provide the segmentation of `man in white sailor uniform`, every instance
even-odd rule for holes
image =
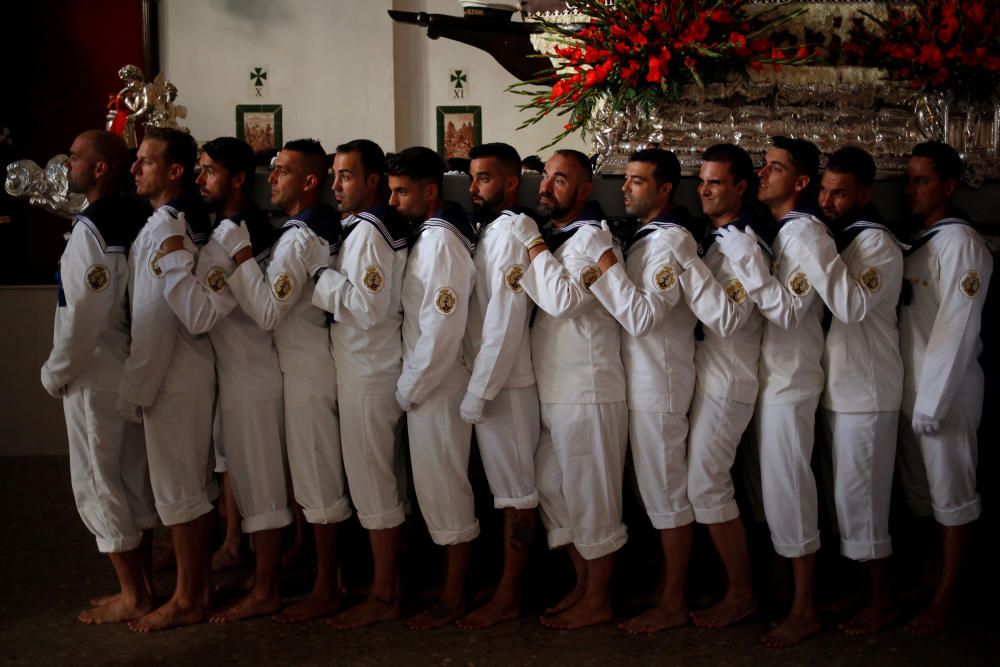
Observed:
[[[397,618],[400,612],[398,581],[406,480],[397,427],[403,414],[393,395],[403,365],[400,330],[402,322],[401,289],[408,251],[408,225],[384,204],[385,155],[379,145],[361,138],[337,147],[333,165],[333,188],[345,233],[341,249],[332,267],[319,273],[311,303],[330,313],[330,341],[337,368],[337,386],[344,465],[359,522],[368,531],[374,563],[373,581],[365,601],[328,621],[335,628],[357,628]],[[317,236],[309,241],[313,246],[322,245]]]
[[[520,616],[520,589],[535,528],[538,493],[535,486],[534,458],[539,436],[539,407],[530,347],[529,320],[532,305],[519,283],[529,261],[524,245],[511,235],[509,228],[513,218],[530,214],[517,206],[522,161],[516,150],[504,142],[479,145],[470,150],[472,180],[470,187],[474,210],[480,224],[475,258],[476,282],[469,309],[469,322],[466,332],[466,358],[473,361],[472,375],[461,406],[462,419],[475,425],[478,447],[496,507],[504,514],[504,561],[502,577],[490,601],[458,622],[465,629],[483,629]]]
[[[69,190],[86,195],[88,207],[74,219],[57,272],[58,289],[52,351],[41,370],[41,383],[53,397],[62,398],[67,427],[72,488],[80,516],[97,541],[98,550],[108,555],[117,576],[120,592],[81,612],[78,617],[84,623],[113,623],[137,619],[152,610],[151,529],[156,522],[141,427],[122,418],[117,409],[118,390],[130,342],[126,298],[128,275],[126,252],[149,213],[148,207],[118,195],[118,185],[127,167],[128,151],[122,138],[99,129],[81,133],[72,144],[66,164]]]
[[[536,456],[536,483],[540,498],[540,509],[550,548],[567,547],[577,577],[573,590],[543,616],[542,623],[553,628],[570,629],[611,621],[610,583],[614,554],[627,540],[627,531],[622,519],[622,482],[628,432],[625,374],[620,355],[620,327],[589,289],[600,276],[600,268],[584,251],[595,234],[604,248],[613,247],[610,233],[600,225],[604,214],[596,202],[588,201],[592,188],[592,171],[588,158],[575,150],[558,150],[547,162],[539,188],[538,213],[551,218],[552,232],[545,242],[529,217],[514,218],[510,231],[528,249],[530,262],[520,285],[538,306],[531,333],[532,355],[540,401],[541,433]]]
[[[460,206],[441,197],[445,162],[433,151],[424,147],[410,147],[390,157],[387,167],[391,206],[416,226],[402,285],[403,323],[403,368],[396,387],[396,400],[407,415],[410,454],[417,500],[434,543],[445,547],[444,580],[438,602],[406,623],[411,629],[432,629],[454,621],[465,613],[465,583],[473,540],[480,534],[468,473],[472,427],[461,419],[460,406],[471,376],[461,348],[475,276],[473,258],[475,235]]]
[[[155,209],[130,249],[129,295],[131,311],[131,347],[121,384],[119,409],[123,416],[144,425],[151,483],[159,516],[165,525],[170,526],[177,565],[177,581],[173,596],[162,607],[129,624],[135,631],[146,632],[203,621],[207,596],[214,489],[210,466],[213,403],[215,392],[215,373],[212,347],[207,337],[192,335],[180,322],[165,299],[166,282],[158,263],[164,254],[163,241],[181,235],[184,249],[196,256],[197,244],[207,242],[209,221],[202,208],[194,204],[194,171],[198,151],[191,135],[174,129],[148,128],[132,169],[138,196],[147,198]]]
[[[795,254],[798,248],[828,236],[825,224],[807,212],[817,180],[819,150],[806,140],[774,137],[761,171],[758,199],[769,208],[779,227],[774,243],[774,276],[759,251],[757,241],[748,234],[731,228],[720,229],[719,248],[730,260],[731,267],[767,321],[762,338],[757,424],[764,508],[774,547],[778,555],[791,559],[795,593],[789,616],[761,640],[770,647],[790,646],[817,632],[820,626],[813,599],[815,553],[819,547],[817,490],[810,464],[814,440],[815,414],[824,379],[821,363],[824,341],[822,326],[823,306],[803,269],[803,258]],[[793,237],[802,243],[791,245]]]
[[[281,375],[271,333],[260,328],[238,305],[226,283],[236,264],[215,240],[209,240],[196,257],[181,247],[158,260],[164,275],[166,300],[179,319],[192,334],[208,333],[214,350],[219,387],[217,406],[229,476],[244,531],[252,536],[256,561],[252,587],[247,595],[209,618],[213,622],[237,621],[279,611],[281,602],[277,579],[282,547],[282,528],[293,522],[288,502],[284,448],[284,413]],[[275,234],[269,222],[249,199],[255,171],[255,155],[245,142],[228,136],[204,143],[199,159],[200,172],[196,181],[204,201],[216,211],[216,221],[245,222],[250,234],[252,252],[259,263],[268,258]],[[166,250],[180,238],[165,242]]]
[[[754,236],[758,261],[768,262],[771,253],[765,242],[750,229],[751,217],[744,203],[756,196],[756,180],[750,155],[734,144],[716,144],[704,151],[699,172],[698,193],[702,209],[710,224],[701,248],[703,263],[694,263],[679,278],[686,304],[703,325],[703,338],[696,343],[695,361],[696,385],[689,416],[688,491],[696,522],[706,525],[726,572],[727,588],[723,597],[709,608],[692,612],[692,619],[696,626],[722,628],[737,622],[752,614],[757,606],[752,584],[746,532],[734,496],[732,470],[742,436],[752,418],[758,390],[758,366],[763,320],[716,242],[721,229],[732,228]]]
[[[840,627],[851,635],[874,632],[892,621],[896,613],[887,560],[892,551],[889,530],[889,511],[903,375],[896,312],[903,275],[903,254],[891,230],[877,222],[879,213],[870,205],[876,165],[861,147],[844,147],[831,156],[821,179],[818,204],[834,237],[821,236],[806,244],[790,237],[786,250],[798,258],[814,290],[832,313],[823,356],[825,388],[821,401],[825,428],[832,451],[834,497],[841,552],[847,558],[868,563],[870,603]]]
[[[629,159],[622,188],[626,213],[637,218],[639,226],[628,246],[624,265],[619,263],[613,247],[602,247],[598,236],[588,241],[584,251],[599,266],[602,275],[590,287],[591,292],[625,329],[621,353],[627,374],[630,443],[639,491],[652,526],[659,531],[664,555],[665,581],[656,606],[620,626],[630,633],[650,633],[687,624],[689,618],[685,593],[687,567],[693,539],[693,514],[687,492],[687,414],[694,388],[695,318],[682,298],[678,277],[691,264],[699,262],[695,240],[671,209],[672,197],[680,178],[680,166],[675,154],[658,148],[636,152]]]
[[[900,317],[900,341],[904,371],[899,467],[909,505],[918,516],[932,516],[941,527],[942,550],[940,578],[929,605],[905,627],[918,636],[935,633],[958,621],[956,584],[971,547],[972,524],[981,514],[981,500],[976,490],[977,430],[982,413],[984,376],[977,359],[983,347],[980,338],[982,311],[993,268],[991,256],[980,235],[954,211],[951,201],[963,169],[958,154],[947,144],[929,142],[915,146],[907,167],[905,194],[910,215],[919,228],[904,261],[904,283],[908,283],[909,299],[904,299]]]
[[[264,331],[273,331],[283,382],[285,436],[288,462],[294,495],[313,531],[318,565],[311,593],[274,616],[278,622],[302,622],[335,612],[341,601],[337,584],[336,525],[351,515],[341,454],[337,399],[336,366],[330,351],[326,314],[311,303],[315,272],[330,265],[341,235],[339,214],[320,200],[328,174],[327,156],[319,142],[307,138],[287,142],[275,159],[268,181],[271,187],[271,204],[284,210],[290,218],[283,225],[265,272],[254,260],[255,251],[247,225],[226,219],[214,229],[212,237],[237,264],[227,284],[244,312]],[[318,256],[308,242],[318,236],[324,246]]]

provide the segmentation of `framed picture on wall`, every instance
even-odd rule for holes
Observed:
[[[271,149],[280,149],[283,143],[282,138],[282,105],[236,105],[236,137],[245,140],[256,153]]]
[[[437,137],[438,151],[444,159],[455,158],[468,158],[470,149],[474,146],[482,143],[482,114],[480,106],[464,106],[460,107],[446,106],[438,106],[437,111]]]

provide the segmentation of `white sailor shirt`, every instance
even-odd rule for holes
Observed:
[[[980,334],[983,307],[993,268],[992,258],[982,238],[966,221],[956,218],[947,218],[922,231],[914,240],[913,249],[904,259],[904,280],[909,283],[912,294],[908,304],[904,303],[900,317],[900,340],[904,369],[904,391],[915,395],[914,410],[935,419],[943,419],[957,396],[981,400],[984,380],[978,357],[982,349]]]
[[[504,210],[496,219],[485,224],[479,232],[475,257],[476,275],[475,288],[470,303],[468,324],[465,338],[466,358],[474,361],[468,392],[488,401],[493,399],[501,389],[524,387],[535,384],[534,370],[532,365],[529,320],[533,305],[520,284],[529,262],[526,248],[512,236],[509,230],[513,220],[520,216],[530,217],[526,213],[512,210]]]

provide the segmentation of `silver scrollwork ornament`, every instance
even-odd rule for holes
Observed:
[[[31,160],[20,160],[8,164],[5,191],[14,198],[26,198],[31,205],[43,208],[61,217],[71,218],[86,207],[87,201],[85,195],[69,192],[68,175],[65,164],[67,159],[66,155],[57,155],[49,160],[44,170]]]

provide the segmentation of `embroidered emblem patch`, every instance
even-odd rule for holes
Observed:
[[[585,289],[589,292],[592,284],[598,280],[601,274],[600,269],[594,265],[589,265],[581,271],[580,278],[581,283]]]
[[[442,315],[449,315],[453,313],[457,306],[457,294],[449,287],[441,287],[436,291],[434,302],[435,309]]]
[[[216,266],[211,268],[207,275],[205,280],[207,285],[213,292],[222,293],[226,288],[226,275],[221,267]]]
[[[982,287],[982,282],[981,277],[978,271],[967,271],[962,277],[960,285],[960,289],[963,294],[969,297],[975,297]]]
[[[727,284],[725,288],[726,295],[729,301],[738,305],[742,305],[746,300],[747,296],[744,288],[742,284],[739,280],[734,279]]]
[[[801,297],[807,294],[811,288],[809,281],[805,273],[800,271],[791,275],[788,280],[788,289],[797,296]]]
[[[508,268],[505,274],[505,283],[507,288],[514,293],[519,293],[523,291],[523,289],[520,285],[520,279],[524,276],[526,268],[518,263]]]
[[[376,293],[380,292],[384,284],[384,278],[379,268],[373,265],[369,265],[365,270],[362,280],[365,287],[369,292]]]
[[[272,290],[276,298],[280,301],[287,300],[292,294],[294,287],[291,277],[286,273],[280,273],[275,279],[272,285]]]
[[[108,268],[99,264],[97,264],[90,267],[86,273],[85,280],[87,287],[92,290],[99,292],[106,288],[109,283],[110,277]]]
[[[872,292],[877,292],[881,286],[881,275],[879,270],[875,267],[869,267],[860,274],[860,281],[865,288]]]
[[[676,285],[676,278],[674,268],[668,265],[663,265],[655,273],[653,282],[655,287],[661,291],[669,290]]]
[[[158,264],[158,260],[166,254],[161,251],[157,251],[150,259],[149,264],[149,268],[150,272],[153,276],[158,278],[162,276],[162,271]]]

